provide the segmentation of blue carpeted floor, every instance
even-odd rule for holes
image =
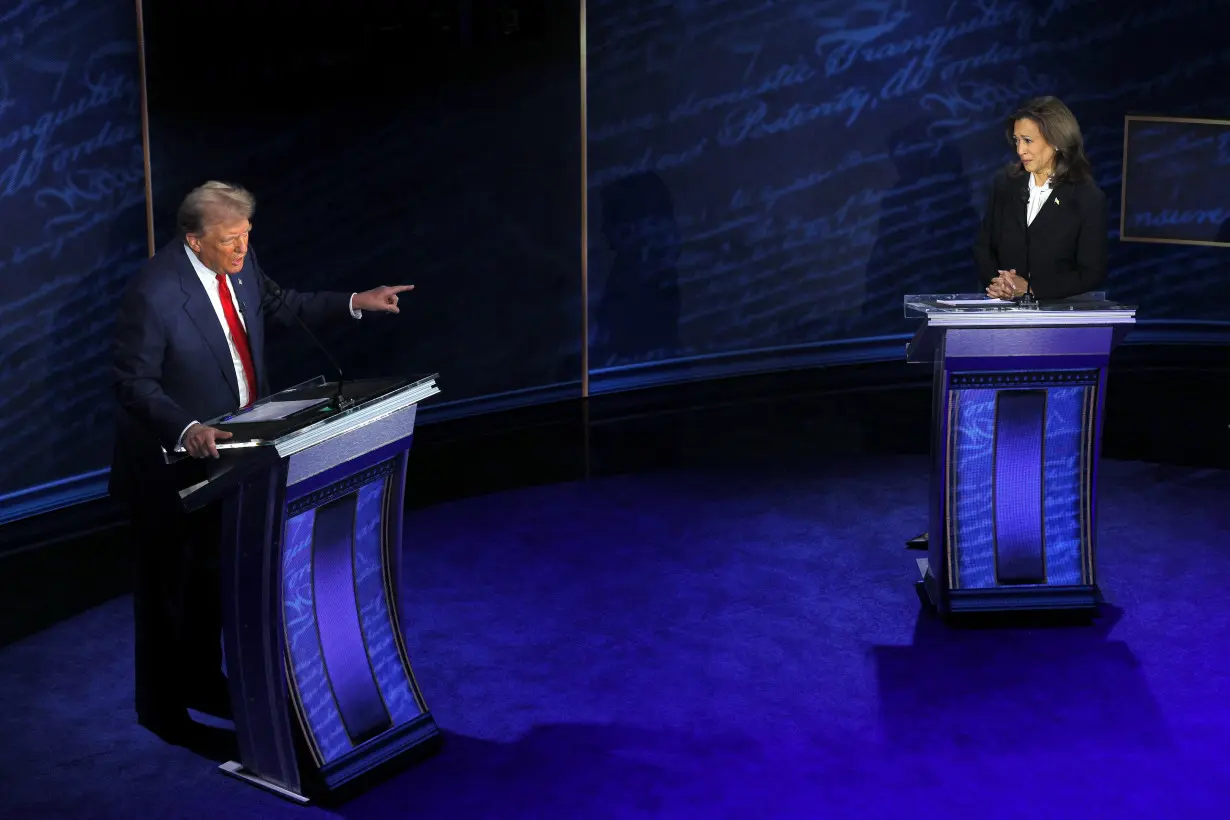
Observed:
[[[266,818],[332,816],[359,818],[851,817],[1216,817],[1230,808],[1230,604],[1230,474],[1104,462],[1100,530],[1100,578],[1110,605],[1093,627],[952,629],[922,613],[912,585],[918,573],[902,540],[925,527],[926,459],[859,458],[810,470],[712,470],[617,477],[485,496],[413,512],[407,534],[408,641],[420,682],[446,738],[441,754],[333,811],[296,807],[217,773],[212,762],[159,742],[132,722],[130,601],[120,598],[2,651],[0,681],[4,696],[3,817]]]

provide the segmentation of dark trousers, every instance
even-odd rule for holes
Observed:
[[[222,683],[222,666],[219,563],[220,554],[221,510],[218,504],[192,514],[148,498],[151,503],[133,505],[131,522],[134,545],[134,601],[136,708],[141,721],[186,717],[185,708],[199,692]]]

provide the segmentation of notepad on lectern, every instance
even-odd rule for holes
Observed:
[[[229,424],[282,420],[287,418],[293,414],[327,402],[328,398],[316,398],[304,400],[274,401],[256,405],[249,409],[235,414],[225,420]]]

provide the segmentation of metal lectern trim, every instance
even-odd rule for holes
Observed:
[[[242,764],[236,761],[227,761],[219,765],[219,770],[225,774],[272,793],[278,796],[305,806],[310,805],[311,800],[305,796],[257,776],[245,769]]]
[[[332,424],[327,420],[290,435],[272,444],[283,459],[331,439],[343,435],[405,409],[440,392],[434,380],[423,384],[410,386],[368,407],[358,408],[339,415],[336,422]]]

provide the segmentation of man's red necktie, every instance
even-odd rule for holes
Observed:
[[[216,274],[219,288],[220,299],[227,324],[242,366],[248,390],[248,405],[257,399],[257,393],[254,368],[249,346],[247,334],[241,322],[233,301],[227,280],[227,276],[223,274]]]

